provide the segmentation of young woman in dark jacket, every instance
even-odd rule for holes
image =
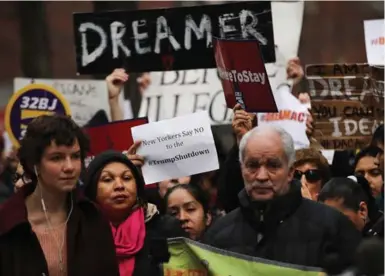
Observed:
[[[69,117],[56,115],[52,116],[40,116],[29,123],[26,134],[22,140],[18,154],[26,177],[32,181],[23,187],[0,207],[0,275],[9,276],[92,276],[119,275],[117,261],[115,257],[114,246],[109,225],[93,203],[87,200],[77,191],[76,186],[80,173],[83,160],[88,148],[88,141],[81,130]]]
[[[164,218],[160,217],[159,213],[155,205],[146,202],[144,195],[144,179],[135,166],[125,155],[119,152],[110,150],[99,155],[88,165],[85,181],[85,193],[87,197],[98,204],[110,222],[116,249],[116,254],[119,264],[120,276],[162,275],[160,263],[167,262],[170,256],[168,250],[167,241],[165,232],[163,226],[171,225],[168,220],[166,223]]]

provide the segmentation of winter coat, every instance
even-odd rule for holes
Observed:
[[[242,190],[239,194],[240,207],[220,219],[209,229],[204,238],[204,242],[215,247],[251,256],[293,264],[325,268],[337,265],[342,270],[347,268],[353,261],[354,253],[361,239],[361,234],[346,217],[337,211],[323,204],[302,198],[299,182],[293,181],[290,185],[290,190],[286,195],[278,197],[263,208],[255,202],[251,202],[245,190]]]

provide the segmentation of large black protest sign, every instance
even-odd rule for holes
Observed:
[[[275,62],[275,52],[271,8],[271,2],[260,1],[262,2],[243,2],[226,4],[166,9],[127,11],[116,11],[97,13],[74,13],[74,26],[76,49],[77,69],[79,74],[109,74],[114,68],[123,67],[130,72],[180,70],[216,67],[212,46],[212,37],[243,39],[257,39],[261,46],[262,55],[265,63]]]

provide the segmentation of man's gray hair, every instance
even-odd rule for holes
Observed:
[[[245,148],[250,138],[256,135],[262,135],[266,133],[275,133],[279,135],[283,146],[284,152],[288,161],[290,167],[294,163],[295,159],[295,152],[294,143],[291,135],[282,128],[277,126],[267,125],[263,125],[261,126],[257,126],[252,129],[245,134],[242,138],[239,145],[239,161],[243,164]]]

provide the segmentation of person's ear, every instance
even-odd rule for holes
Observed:
[[[207,214],[206,215],[205,223],[207,227],[211,225],[212,221],[212,215],[209,213]]]
[[[358,211],[361,218],[365,221],[367,221],[368,217],[368,210],[367,205],[363,200],[362,203],[361,201],[359,205],[359,209]]]

